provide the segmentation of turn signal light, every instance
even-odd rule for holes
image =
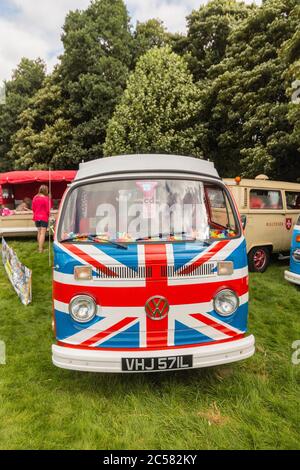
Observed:
[[[238,177],[235,177],[235,181],[237,184],[238,186],[241,182],[242,178],[240,176],[236,176]]]
[[[300,235],[297,235],[296,238],[296,242],[299,243],[300,243]]]
[[[232,275],[234,270],[233,267],[233,262],[219,262],[218,265],[218,275],[221,276],[225,276]]]
[[[74,270],[74,278],[77,280],[92,280],[92,267],[90,266],[82,266],[78,267],[75,267]]]

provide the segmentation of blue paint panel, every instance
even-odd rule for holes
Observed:
[[[193,344],[199,344],[213,341],[212,338],[208,337],[207,336],[192,328],[190,328],[178,321],[176,321],[175,324],[175,346],[179,346]]]
[[[115,336],[109,340],[99,346],[99,348],[125,348],[123,349],[130,348],[140,348],[139,322],[125,331]]]
[[[54,267],[59,266],[59,269],[55,269],[59,272],[65,274],[73,274],[74,272],[74,267],[77,266],[84,266],[84,263],[82,263],[70,255],[64,252],[59,246],[55,244],[54,247]]]
[[[121,249],[108,244],[95,244],[94,246],[96,247],[107,255],[111,257],[117,261],[134,270],[138,270],[138,244],[128,244],[128,249],[126,250]]]
[[[248,303],[246,303],[239,307],[239,308],[235,314],[230,317],[223,317],[217,314],[215,311],[209,312],[209,316],[210,315],[218,320],[220,320],[224,323],[228,324],[229,328],[231,326],[240,330],[243,332],[247,332],[248,312]]]
[[[225,257],[225,261],[232,261],[234,264],[234,269],[240,269],[244,268],[248,266],[247,252],[246,247],[246,241],[244,240],[236,249],[231,255],[226,258]]]
[[[203,252],[207,247],[207,245],[200,243],[194,242],[192,243],[186,242],[180,243],[173,244],[174,260],[175,269],[178,270],[191,261],[197,256]]]
[[[117,261],[130,268],[137,271],[138,267],[138,248],[137,244],[129,245],[126,251],[106,244],[102,245],[95,244],[94,246],[99,249],[99,259],[101,259],[101,254],[100,250],[104,253],[108,255]],[[59,266],[58,272],[65,274],[73,274],[75,266],[82,266],[85,264],[76,260],[72,255],[67,253],[60,248],[56,243],[54,246],[54,266]]]
[[[74,322],[69,314],[68,314],[55,310],[56,330],[56,336],[58,341],[62,341],[97,323],[104,319],[101,317],[97,317],[91,322],[84,325],[81,325]]]
[[[300,234],[300,230],[298,230],[294,229],[292,240],[291,250],[290,267],[291,272],[295,274],[300,275],[300,262],[295,261],[292,255],[293,253],[296,249],[300,249],[300,243],[298,242],[296,242],[296,236],[299,236]]]

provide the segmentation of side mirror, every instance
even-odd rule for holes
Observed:
[[[241,215],[242,226],[244,230],[245,230],[247,223],[247,216],[245,215]]]

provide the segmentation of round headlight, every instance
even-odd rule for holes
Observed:
[[[214,299],[214,310],[220,315],[225,317],[233,315],[237,310],[239,306],[239,299],[235,293],[235,292],[229,289],[225,289],[217,293]]]
[[[76,322],[83,323],[87,323],[94,319],[96,315],[97,311],[97,306],[95,302],[91,297],[85,295],[81,295],[73,298],[69,306],[69,311],[71,316]]]
[[[293,259],[298,262],[300,261],[300,249],[296,249],[293,253]]]

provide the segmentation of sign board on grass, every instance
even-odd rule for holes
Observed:
[[[10,281],[22,303],[25,305],[29,305],[32,300],[32,271],[22,264],[19,260],[15,252],[11,249],[2,237],[2,261]]]

